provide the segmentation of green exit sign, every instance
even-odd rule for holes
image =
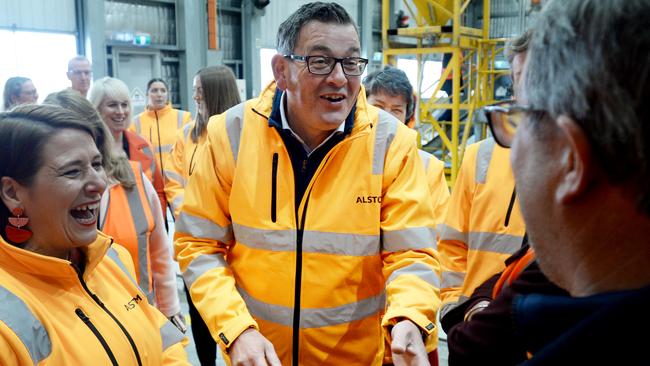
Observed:
[[[134,36],[133,40],[133,44],[139,46],[147,46],[151,44],[151,38],[150,34],[138,34]]]

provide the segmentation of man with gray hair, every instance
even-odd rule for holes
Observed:
[[[234,365],[381,365],[384,353],[384,339],[388,337],[395,365],[428,365],[426,341],[434,331],[438,303],[438,264],[432,206],[428,193],[425,173],[417,151],[415,133],[386,112],[369,106],[359,84],[368,60],[362,57],[357,27],[344,8],[335,3],[316,2],[303,5],[279,26],[277,53],[271,60],[275,79],[255,98],[210,119],[206,140],[197,155],[176,226],[175,248],[189,293],[216,341]]]
[[[540,267],[550,280],[568,291],[572,297],[529,295],[516,298],[513,305],[515,327],[522,343],[533,356],[526,364],[610,364],[639,365],[648,363],[647,338],[629,331],[632,327],[650,324],[650,143],[650,0],[558,0],[547,3],[535,24],[523,75],[522,97],[519,105],[493,112],[501,115],[491,119],[497,141],[512,147],[511,160],[521,207],[531,244],[535,251]]]
[[[71,82],[71,88],[79,92],[82,96],[87,97],[87,94],[90,87],[90,83],[92,79],[92,71],[90,61],[84,56],[79,55],[71,59],[68,63],[67,77]]]

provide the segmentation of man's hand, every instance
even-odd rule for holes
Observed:
[[[430,365],[420,330],[414,323],[409,320],[402,320],[395,325],[391,331],[392,342],[391,349],[393,362],[395,366],[413,366]]]
[[[258,331],[251,327],[240,334],[235,340],[230,348],[230,356],[232,364],[236,366],[282,366],[272,344]]]

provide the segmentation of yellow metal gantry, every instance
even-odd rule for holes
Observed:
[[[397,56],[414,55],[418,62],[418,85],[414,86],[418,97],[418,102],[416,112],[418,117],[418,129],[423,132],[423,126],[430,125],[434,135],[440,138],[440,154],[436,153],[445,163],[449,184],[454,184],[470,131],[476,110],[494,101],[494,86],[496,78],[507,71],[499,71],[494,68],[495,57],[503,50],[504,39],[489,39],[490,11],[490,0],[483,0],[483,28],[472,28],[463,25],[464,13],[473,0],[401,0],[416,23],[416,27],[390,29],[390,20],[391,0],[382,0],[382,29],[383,63],[395,65]],[[430,86],[422,86],[424,59],[428,54],[451,54],[451,58],[441,77]],[[437,94],[450,76],[452,83],[452,94],[445,98],[436,98]],[[434,111],[451,110],[451,121],[438,120],[434,115]],[[433,88],[433,95],[426,101],[420,94],[420,90],[428,90]],[[406,44],[395,41],[406,37],[416,41]],[[482,132],[478,138],[486,137],[484,126]]]

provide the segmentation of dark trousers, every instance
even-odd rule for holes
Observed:
[[[215,366],[217,354],[216,343],[212,337],[207,326],[194,305],[189,293],[188,288],[184,286],[185,291],[189,308],[189,312],[191,321],[191,326],[190,326],[199,361],[202,366]]]

